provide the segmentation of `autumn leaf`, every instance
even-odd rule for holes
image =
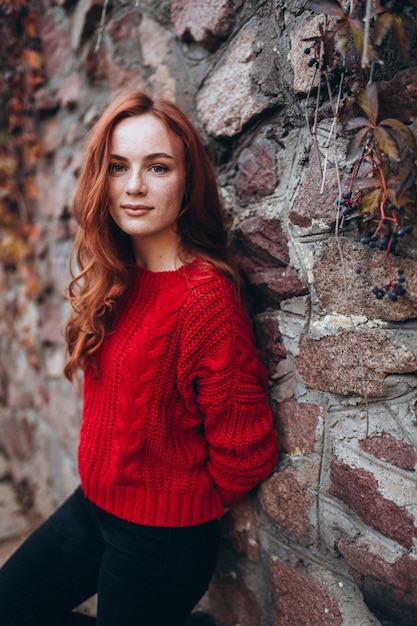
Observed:
[[[373,133],[376,141],[381,152],[385,155],[391,160],[398,160],[399,156],[399,150],[397,144],[395,140],[386,129],[381,126],[378,126],[373,129]]]
[[[389,12],[384,12],[377,17],[374,24],[373,31],[373,40],[375,45],[379,46],[382,42],[392,25],[393,17]]]
[[[396,43],[401,54],[405,59],[409,59],[409,38],[406,31],[403,20],[397,15],[393,16],[392,28],[393,36]]]
[[[377,87],[376,83],[371,83],[357,95],[357,102],[373,125],[376,125],[378,114],[379,105],[378,100],[378,94]]]
[[[362,156],[364,148],[365,141],[369,131],[368,127],[362,129],[357,133],[353,136],[348,145],[346,151],[346,164],[348,165],[354,162]]]
[[[23,57],[24,61],[32,70],[39,71],[41,70],[42,64],[41,58],[39,53],[31,49],[25,48],[23,52]]]
[[[383,188],[379,187],[368,193],[364,194],[359,203],[362,213],[367,215],[369,219],[373,218],[378,211],[380,207],[380,205],[384,198]]]
[[[406,138],[413,152],[417,152],[417,148],[415,136],[409,127],[405,124],[399,120],[395,118],[386,118],[379,123],[379,126],[387,126],[391,128],[395,129],[402,133]]]
[[[356,117],[348,120],[344,126],[344,130],[347,131],[353,130],[364,127],[372,127],[372,125],[370,121],[366,118],[362,117]]]

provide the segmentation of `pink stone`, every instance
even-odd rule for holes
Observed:
[[[81,81],[80,76],[77,72],[73,72],[65,81],[62,85],[58,93],[62,108],[71,109],[75,107],[78,103],[80,97],[81,85]]]
[[[40,28],[40,34],[42,42],[42,56],[43,68],[47,78],[53,78],[63,72],[70,55],[70,48],[69,35],[65,25],[57,23],[52,13],[46,13],[41,21]]]
[[[130,39],[134,39],[137,37],[138,19],[139,15],[137,9],[133,9],[133,10],[125,12],[119,19],[115,19],[110,21],[107,27],[107,29],[110,35],[115,42],[122,42]]]
[[[311,541],[311,525],[309,519],[309,514],[312,503],[307,487],[303,479],[299,480],[296,470],[291,469],[284,469],[272,475],[268,480],[263,482],[258,491],[259,500],[264,510],[274,522],[288,534],[294,538],[303,545],[308,545]]]
[[[271,575],[271,585],[273,596],[273,604],[270,616],[270,626],[325,626],[342,626],[344,622],[335,598],[313,579],[308,574],[301,566],[295,567],[281,560],[276,560],[270,565]]]
[[[401,373],[415,373],[417,369],[417,361],[412,352],[401,347],[397,347],[393,342],[394,336],[388,331],[358,331],[342,332],[336,335],[323,337],[318,340],[303,336],[300,342],[300,352],[297,358],[297,368],[305,383],[308,387],[337,394],[346,395],[355,394],[362,397],[365,391],[364,383],[369,397],[376,397],[382,394],[384,380],[388,374]],[[358,343],[361,347],[363,366],[363,377],[359,364]]]
[[[335,221],[335,216],[334,205],[338,195],[338,186],[336,176],[332,170],[328,171],[326,176],[324,185],[322,190],[322,175],[317,157],[316,147],[313,147],[310,152],[309,162],[305,172],[303,180],[290,213],[291,222],[302,227],[310,227],[314,220],[320,220],[325,224],[334,225]]]
[[[267,366],[268,372],[270,376],[275,374],[278,363],[285,358],[286,354],[282,336],[276,319],[264,315],[262,318],[258,318],[255,328],[258,349],[263,363]]]
[[[316,440],[316,431],[321,410],[319,406],[315,404],[304,404],[297,402],[295,398],[291,398],[280,403],[277,410],[278,416],[277,422],[278,426],[278,438],[281,450],[285,453],[292,454],[297,450],[304,455],[313,452]]]
[[[363,440],[359,441],[359,446],[365,451],[400,468],[411,471],[414,470],[417,460],[417,452],[413,446],[406,442],[398,439],[387,433],[382,433]]]
[[[373,606],[376,614],[382,619],[392,619],[394,623],[414,624],[417,613],[417,601],[415,592],[417,588],[417,560],[411,555],[405,554],[392,563],[388,562],[373,551],[371,546],[357,542],[349,542],[345,540],[340,540],[337,547],[349,566],[355,579],[367,602]]]
[[[341,461],[335,459],[331,465],[331,484],[330,493],[344,502],[360,516],[368,525],[407,548],[411,548],[417,535],[417,529],[414,524],[415,520],[407,509],[383,497],[379,490],[377,481],[373,475],[361,468],[352,467]]]
[[[277,161],[276,157],[278,149],[278,144],[274,140],[261,136],[257,136],[250,146],[243,149],[238,160],[238,171],[235,180],[236,190],[242,204],[245,205],[258,200],[273,193],[279,182],[277,168]]]
[[[316,292],[322,308],[329,313],[366,316],[370,319],[379,319],[389,321],[404,321],[408,319],[414,319],[417,315],[417,260],[412,258],[392,257],[394,275],[398,268],[402,268],[406,279],[406,294],[398,298],[398,302],[393,302],[387,297],[377,301],[371,291],[374,285],[384,285],[388,280],[389,274],[386,261],[382,257],[380,252],[363,245],[357,240],[340,237],[338,239],[332,238],[323,245],[320,255],[316,258],[314,268],[314,281]],[[363,268],[359,275],[355,270],[359,267]],[[346,298],[345,285],[350,297]]]
[[[232,0],[195,0],[192,2],[185,0],[173,0],[171,3],[171,17],[175,31],[179,39],[189,42],[192,41],[199,43],[211,51],[214,51],[222,41],[227,38],[233,27],[235,19],[235,12]]]

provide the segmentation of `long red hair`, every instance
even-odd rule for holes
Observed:
[[[144,93],[138,92],[119,97],[107,108],[92,130],[86,149],[85,156],[73,202],[73,212],[79,226],[74,245],[72,258],[76,260],[79,272],[72,280],[69,286],[68,295],[73,311],[66,326],[66,336],[69,358],[64,370],[66,377],[71,381],[78,368],[82,368],[86,358],[91,357],[101,344],[105,336],[111,329],[117,310],[131,282],[135,263],[130,237],[123,232],[112,219],[109,212],[108,173],[112,134],[117,123],[124,119],[150,113],[163,122],[168,130],[182,141],[184,147],[186,176],[186,192],[176,226],[181,242],[183,257],[196,255],[209,261],[231,278],[239,289],[239,274],[229,253],[227,243],[227,234],[214,171],[197,131],[178,106],[167,100],[154,100]]]

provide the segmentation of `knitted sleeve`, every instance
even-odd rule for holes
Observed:
[[[229,281],[217,276],[214,280],[198,288],[188,304],[185,314],[184,340],[181,359],[181,366],[187,385],[192,385],[195,390],[199,410],[203,417],[204,430],[208,448],[207,468],[225,506],[233,506],[261,481],[268,477],[277,461],[277,441],[271,409],[267,401],[267,379],[265,369],[259,360],[255,347],[251,320],[240,304]]]

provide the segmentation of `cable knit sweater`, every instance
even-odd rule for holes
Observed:
[[[222,515],[224,508],[234,505],[250,490],[269,475],[277,460],[277,446],[271,411],[266,399],[267,384],[265,371],[256,354],[250,318],[242,309],[230,281],[209,264],[196,260],[191,264],[171,272],[153,272],[138,268],[133,287],[118,316],[112,331],[94,356],[99,375],[91,365],[86,367],[84,383],[84,405],[79,450],[79,469],[83,491],[90,500],[108,512],[127,520],[145,525],[175,527],[201,524]]]

